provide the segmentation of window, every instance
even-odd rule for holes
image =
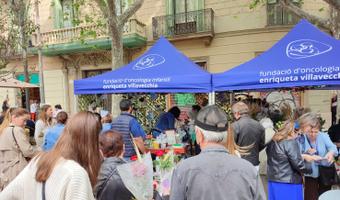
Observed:
[[[74,12],[73,7],[73,0],[63,0],[61,1],[63,16],[63,26],[64,28],[68,28],[73,27]]]
[[[73,0],[53,0],[52,6],[53,4],[54,20],[54,28],[58,29],[63,28],[69,28],[74,26],[73,19],[74,21],[75,15],[73,4],[74,3]]]
[[[202,29],[203,20],[204,16],[204,0],[167,0],[166,9],[166,14],[168,15],[167,20],[167,26],[169,35],[173,35],[173,34],[177,35],[189,33],[194,33]]]
[[[267,24],[268,26],[277,25],[293,25],[297,23],[301,19],[298,16],[282,8],[282,7],[278,1],[279,0],[267,0]],[[299,6],[300,4],[300,0],[291,0],[295,5]]]
[[[196,0],[173,0],[173,14],[186,13],[190,11],[194,11],[197,10],[196,6],[195,4]]]
[[[207,70],[207,61],[196,61],[194,62],[202,68],[202,69]]]

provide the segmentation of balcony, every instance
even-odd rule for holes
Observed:
[[[210,43],[210,42],[214,35],[214,11],[211,8],[207,9],[187,12],[185,13],[181,13],[173,15],[169,15],[153,17],[152,19],[153,33],[153,37],[155,41],[161,36],[167,37],[170,40],[179,40],[195,38],[203,38],[207,39],[206,42]]]
[[[94,25],[90,25],[86,26],[81,26],[54,30],[49,32],[41,33],[41,38],[43,45],[43,51],[42,51],[45,56],[52,56],[59,55],[92,51],[97,50],[107,50],[111,49],[111,40],[107,33],[108,33],[107,28],[102,26]],[[126,48],[133,48],[140,47],[145,45],[147,40],[146,35],[145,25],[137,20],[135,19],[130,19],[128,23],[125,24],[123,32],[123,46]],[[34,35],[32,43],[34,48],[37,45],[36,40],[36,36]],[[31,50],[32,53],[36,53],[36,47]]]

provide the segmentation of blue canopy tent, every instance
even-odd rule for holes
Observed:
[[[96,94],[119,93],[180,93],[184,92],[189,93],[206,93],[211,92],[211,74],[205,71],[180,52],[166,39],[162,37],[146,52],[141,56],[130,63],[116,70],[92,77],[74,81],[74,90],[75,94]]]
[[[323,32],[305,20],[301,20],[297,25],[270,49],[259,56],[249,61],[223,73],[213,74],[213,91],[257,90],[266,89],[299,87],[322,86],[330,87],[340,85],[340,42],[332,37]]]

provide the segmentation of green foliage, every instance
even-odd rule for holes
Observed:
[[[145,131],[148,133],[150,132],[152,128],[154,128],[157,119],[160,114],[163,113],[166,108],[166,96],[163,94],[125,94],[122,98],[127,98],[131,100],[133,105],[133,107],[135,110],[134,114],[139,122],[141,123]]]
[[[265,2],[265,0],[252,0],[249,6],[250,9],[255,9],[258,5],[266,3]]]
[[[229,119],[232,119],[232,115],[230,101],[230,93],[226,92],[218,92],[220,93],[216,93],[216,97],[215,102],[217,106],[218,106],[227,113]]]
[[[153,162],[154,166],[159,166],[159,169],[162,170],[167,170],[171,169],[175,167],[175,163],[179,161],[180,159],[180,157],[176,155],[174,155],[173,151],[169,151],[168,153],[160,157]]]

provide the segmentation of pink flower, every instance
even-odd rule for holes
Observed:
[[[131,164],[133,176],[138,177],[145,175],[147,171],[147,168],[144,163],[136,162],[134,162]]]

